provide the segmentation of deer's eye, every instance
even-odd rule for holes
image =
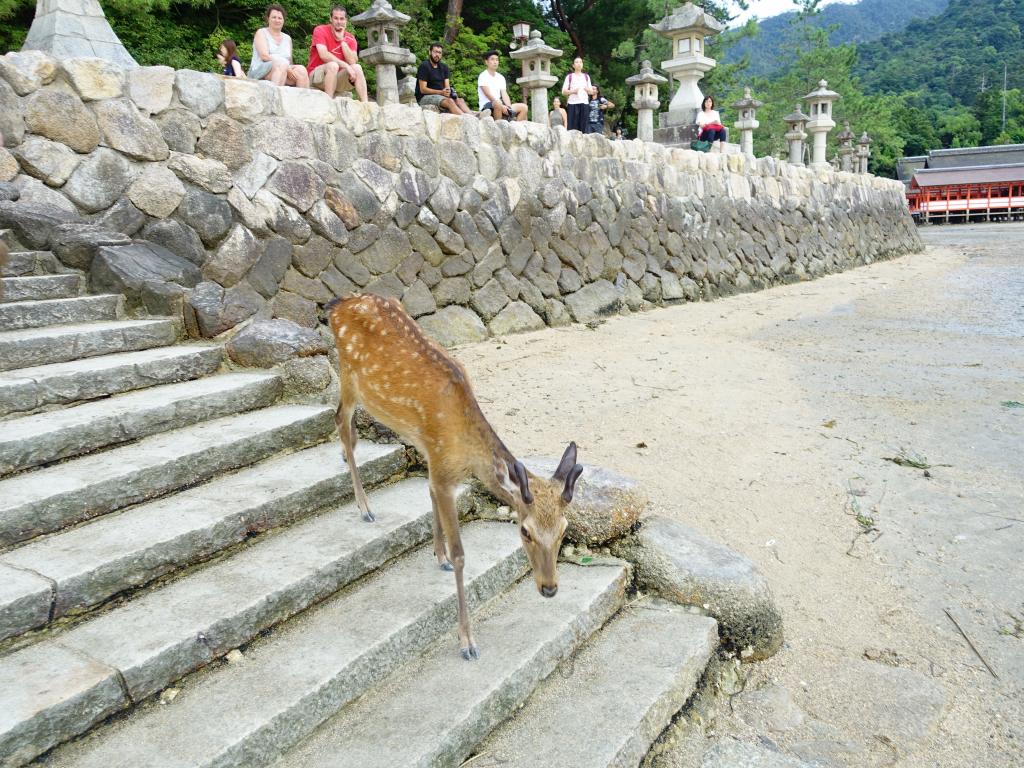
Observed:
[[[526,542],[532,541],[532,537],[530,533],[524,524],[520,529],[521,536]]]

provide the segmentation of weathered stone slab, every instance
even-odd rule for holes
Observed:
[[[82,323],[97,320],[113,320],[123,314],[122,298],[118,296],[88,296],[10,303],[0,302],[0,328],[7,330],[16,330],[60,324]]]
[[[12,151],[27,173],[53,187],[59,187],[64,184],[82,159],[64,144],[37,137],[30,137]]]
[[[80,221],[78,214],[50,206],[24,202],[0,201],[0,226],[11,229],[19,241],[29,247],[40,249],[47,247],[56,229],[63,224]]]
[[[228,355],[236,362],[244,366],[269,368],[293,358],[328,353],[328,346],[317,331],[302,327],[292,321],[284,319],[254,322],[230,340],[226,348]]]
[[[82,732],[94,723],[130,704],[119,686],[116,670],[54,643],[28,647],[0,659],[0,760],[9,765],[22,765],[59,743]]]
[[[107,99],[98,103],[95,109],[96,120],[106,145],[134,159],[155,161],[164,160],[168,157],[168,148],[158,125],[148,118],[141,115],[133,103],[126,99]]]
[[[99,128],[93,115],[73,94],[50,89],[36,92],[26,99],[25,116],[25,123],[31,132],[64,144],[79,153],[92,152],[98,145],[101,138]]]
[[[265,305],[265,299],[246,283],[241,283],[225,290],[222,286],[214,282],[204,281],[189,293],[184,313],[186,328],[191,336],[213,338],[226,331],[255,314]]]
[[[702,758],[700,768],[812,768],[811,765],[796,758],[749,743],[730,738],[722,738],[715,742]]]
[[[714,619],[689,614],[684,608],[657,599],[631,605],[605,626],[593,642],[541,684],[523,709],[499,728],[477,749],[483,768],[551,765],[563,768],[591,768],[640,765],[655,740],[691,696],[718,641]],[[554,738],[551,732],[551,723],[562,725]]]
[[[443,307],[434,314],[420,317],[417,321],[425,332],[443,346],[448,347],[479,341],[487,338],[487,331],[480,317],[470,309],[456,305]]]
[[[161,165],[154,164],[146,167],[143,170],[127,190],[127,198],[143,212],[160,219],[168,217],[179,205],[185,194],[185,187],[172,171]]]
[[[42,51],[32,50],[10,51],[0,58],[0,77],[6,80],[18,95],[25,96],[52,82],[57,72],[57,61]]]
[[[127,160],[118,153],[106,148],[98,148],[80,163],[63,188],[63,193],[82,209],[92,213],[102,211],[110,207],[122,194],[131,182],[133,177],[132,169]]]
[[[222,418],[150,436],[130,445],[79,458],[56,465],[0,480],[0,540],[5,546],[109,512],[256,461],[283,450],[317,442],[334,429],[334,409],[304,406],[279,406]]]
[[[125,295],[131,303],[145,303],[148,294],[158,287],[171,285],[190,288],[198,284],[201,278],[200,270],[189,261],[158,245],[139,241],[129,245],[101,246],[92,262],[89,279],[93,290]]]
[[[175,77],[175,69],[165,66],[136,67],[128,71],[128,92],[131,99],[138,108],[150,115],[157,114],[167,109],[171,102]]]
[[[622,305],[622,299],[611,283],[602,279],[586,285],[574,293],[564,296],[563,300],[574,321],[578,323],[585,323],[603,316],[617,313]]]
[[[241,225],[236,224],[214,254],[205,263],[202,270],[203,278],[215,281],[226,288],[236,284],[256,262],[261,257],[257,241],[251,233]]]
[[[64,58],[60,62],[60,69],[79,96],[85,101],[98,101],[118,98],[123,94],[125,86],[125,70],[118,64],[101,58],[83,57]]]
[[[197,72],[188,70],[178,70],[175,76],[175,92],[182,105],[202,118],[206,117],[223,104],[224,100],[224,90],[223,79],[214,74]]]
[[[783,639],[782,619],[764,575],[752,561],[680,522],[658,515],[645,518],[636,534],[613,543],[612,553],[633,563],[640,583],[665,598],[681,604],[698,606],[718,620],[721,640],[746,659],[764,659],[774,654],[781,646]]]
[[[30,628],[44,624],[48,621],[54,595],[53,586],[49,580],[35,573],[0,562],[0,640],[21,634]]]

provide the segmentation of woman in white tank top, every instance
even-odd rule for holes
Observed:
[[[573,71],[566,76],[563,86],[562,93],[568,97],[567,103],[568,129],[586,132],[589,115],[589,104],[591,96],[595,94],[596,90],[592,85],[589,75],[583,72],[583,59],[578,56],[573,59]]]
[[[306,67],[292,64],[292,42],[290,36],[282,32],[286,14],[282,6],[274,4],[267,7],[266,15],[267,27],[259,29],[254,36],[252,61],[249,70],[249,77],[258,80],[268,80],[277,85],[291,85],[307,89],[310,85]]]

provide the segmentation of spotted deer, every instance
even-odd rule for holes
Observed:
[[[339,355],[341,399],[335,416],[346,460],[350,470],[357,504],[365,521],[375,521],[360,480],[353,452],[357,438],[353,421],[355,405],[361,404],[369,414],[414,445],[427,460],[429,489],[433,511],[433,549],[440,568],[454,571],[458,604],[458,629],[461,655],[467,660],[478,658],[479,652],[473,639],[463,583],[464,553],[455,498],[457,485],[474,476],[493,494],[516,511],[521,541],[530,561],[539,593],[552,598],[558,590],[557,557],[567,526],[565,511],[583,467],[576,463],[576,444],[570,442],[552,478],[538,478],[527,471],[502,442],[482,412],[473,393],[464,367],[424,334],[398,301],[370,295],[352,295],[330,302],[325,309]]]

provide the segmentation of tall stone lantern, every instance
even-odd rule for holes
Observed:
[[[631,106],[638,111],[638,138],[645,141],[654,141],[653,117],[654,113],[660,106],[658,98],[658,86],[667,83],[667,78],[655,73],[649,60],[643,60],[640,73],[626,79],[626,85],[634,87],[634,100]]]
[[[517,82],[525,92],[529,92],[531,118],[533,122],[548,125],[548,89],[558,83],[558,77],[551,74],[551,61],[561,56],[564,51],[548,46],[543,40],[540,31],[535,29],[529,35],[528,42],[510,53],[511,57],[522,62],[522,77],[517,78]]]
[[[672,42],[672,58],[661,63],[661,69],[671,74],[678,82],[678,88],[670,103],[668,112],[662,123],[663,127],[692,125],[704,96],[697,85],[702,77],[716,65],[716,61],[704,55],[706,38],[715,36],[723,30],[723,24],[693,3],[687,2],[657,23],[649,27]]]
[[[844,129],[836,135],[836,139],[839,143],[838,153],[840,158],[840,169],[845,172],[854,172],[854,157],[855,150],[853,146],[853,142],[855,135],[850,129],[849,122],[844,120]]]
[[[784,121],[790,129],[783,137],[789,142],[789,162],[794,165],[803,165],[803,146],[808,134],[803,130],[810,117],[802,112],[798,101],[794,112],[784,117]]]
[[[751,97],[751,88],[745,86],[743,98],[730,106],[737,111],[739,118],[734,125],[740,133],[740,147],[743,154],[753,156],[753,143],[752,134],[755,129],[759,127],[759,123],[756,119],[756,110],[764,103]]]
[[[822,79],[818,84],[818,88],[803,98],[809,105],[810,119],[807,124],[806,129],[813,137],[811,168],[826,169],[830,166],[826,154],[827,133],[836,125],[832,118],[832,104],[841,98],[839,94],[828,89],[826,80]]]
[[[858,144],[857,153],[857,162],[859,174],[868,174],[868,161],[870,157],[870,145],[872,141],[866,132],[863,132]]]
[[[375,0],[366,11],[351,18],[352,25],[367,30],[367,46],[359,52],[359,58],[376,67],[377,97],[378,104],[399,103],[400,98],[397,77],[396,67],[404,65],[411,52],[407,49],[400,46],[399,29],[411,20],[409,16],[394,9],[387,0]]]

